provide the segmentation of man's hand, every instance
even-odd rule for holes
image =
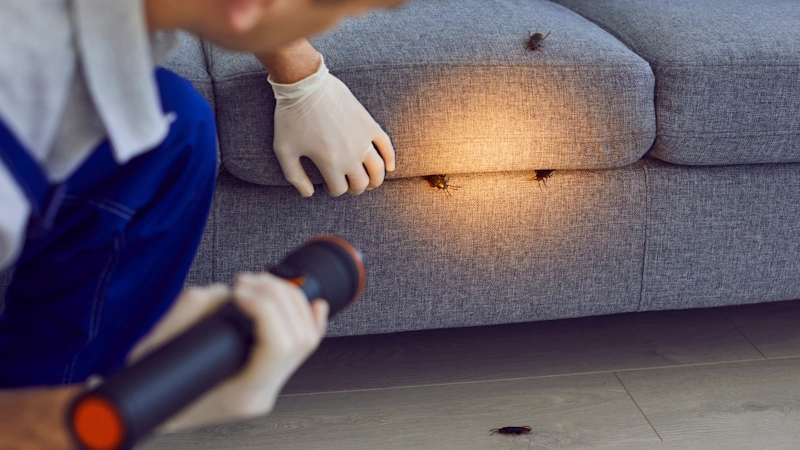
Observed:
[[[239,308],[255,322],[255,343],[248,362],[239,373],[219,385],[191,404],[161,427],[164,432],[204,424],[246,418],[265,414],[272,410],[280,390],[294,372],[317,347],[325,332],[328,314],[328,303],[319,299],[310,306],[301,290],[288,282],[270,274],[246,274],[238,276],[233,291],[234,300]],[[186,291],[152,332],[141,341],[129,356],[129,361],[134,362],[170,340],[206,315],[220,307],[232,293],[226,286],[217,285],[207,288],[194,288]]]
[[[0,391],[0,450],[67,450],[74,447],[66,425],[66,411],[71,401],[83,391],[83,386],[73,386],[56,388],[38,388]]]
[[[305,41],[301,41],[280,51],[258,57],[270,73],[270,80],[276,97],[274,150],[287,180],[305,197],[311,196],[315,190],[300,162],[301,157],[306,156],[318,167],[325,181],[327,191],[334,197],[347,193],[357,195],[380,186],[385,178],[385,173],[395,170],[395,152],[389,137],[341,81],[329,73],[322,57]]]

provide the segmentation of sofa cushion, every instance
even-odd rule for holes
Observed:
[[[607,29],[650,63],[656,76],[656,104],[658,135],[651,156],[677,164],[706,165],[791,162],[800,162],[800,3],[796,0],[729,0],[722,2],[711,0],[554,0],[571,8]]]
[[[651,146],[656,132],[652,96],[654,80],[648,64],[605,31],[566,8],[544,0],[467,0],[456,2],[412,2],[397,11],[371,13],[365,18],[348,20],[331,32],[313,40],[334,75],[340,78],[392,137],[398,162],[394,178],[439,173],[491,172],[538,169],[610,168],[636,162]],[[241,179],[260,184],[287,185],[272,150],[274,98],[264,69],[254,57],[212,48],[208,50],[209,70],[214,80],[221,151],[226,169]],[[527,51],[523,43],[529,32],[546,32],[553,29],[543,53]],[[308,170],[313,182],[322,182],[316,169]]]

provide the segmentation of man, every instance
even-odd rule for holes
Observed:
[[[180,291],[199,242],[213,193],[216,165],[214,120],[207,105],[188,83],[167,70],[153,68],[172,46],[171,30],[184,29],[230,49],[253,52],[268,69],[277,100],[275,150],[287,179],[306,197],[314,192],[298,161],[308,155],[320,169],[330,195],[356,194],[381,185],[386,170],[394,170],[394,152],[387,136],[340,82],[328,74],[321,56],[302,37],[323,31],[344,17],[362,14],[373,8],[397,6],[401,0],[0,0],[0,268],[16,267],[0,323],[0,388],[61,385],[67,387],[0,391],[0,448],[66,448],[70,444],[63,426],[64,407],[82,388],[79,384],[93,374],[107,375],[121,368],[134,343],[140,342],[129,358],[135,359],[165,342],[230,297],[255,321],[257,343],[243,372],[206,395],[164,427],[168,429],[267,413],[288,377],[316,347],[324,334],[328,304],[318,299],[310,309],[297,288],[269,274],[240,274],[231,290],[218,286]],[[345,105],[347,130],[326,105]],[[172,304],[171,310],[151,332],[154,325]]]

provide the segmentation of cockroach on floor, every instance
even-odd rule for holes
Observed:
[[[449,190],[450,189],[456,190],[462,187],[458,186],[454,186],[449,184],[449,179],[448,175],[442,174],[433,175],[423,176],[422,178],[426,180],[431,187],[434,187],[444,191],[447,198],[453,197]]]
[[[542,42],[551,34],[552,30],[549,30],[547,34],[543,36],[542,33],[538,32],[531,34],[529,30],[529,37],[525,41],[526,49],[532,51],[538,51],[543,53],[542,48],[547,46]]]
[[[554,170],[536,170],[533,177],[532,176],[531,181],[535,181],[539,182],[539,186],[541,190],[541,184],[544,184],[546,188],[547,186],[546,180],[552,176]]]
[[[516,426],[510,426],[508,427],[498,428],[490,430],[492,435],[496,433],[508,435],[519,435],[530,434],[532,430],[530,426],[514,427]]]

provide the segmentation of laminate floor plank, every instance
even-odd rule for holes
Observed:
[[[282,396],[272,414],[260,419],[233,424],[209,426],[196,430],[154,438],[141,446],[140,450],[168,449],[173,450],[234,449],[306,450],[323,449],[363,450],[454,449],[464,450],[507,449],[576,449],[600,445],[610,446],[631,444],[644,445],[661,442],[613,373],[493,382],[484,382],[332,393]],[[490,428],[525,425],[532,427],[532,434],[520,436],[490,435]]]
[[[670,368],[617,372],[619,378],[664,442],[741,433],[760,433],[766,430],[797,430],[800,420],[800,358]]]
[[[800,300],[776,302],[725,308],[724,312],[730,319],[752,342],[767,358],[790,357],[800,356]]]
[[[554,321],[349,337],[326,339],[315,354],[297,371],[284,390],[285,394],[336,391],[445,383],[598,372],[626,369],[760,359],[764,358],[718,308],[686,311],[667,311],[616,315]]]
[[[797,450],[800,446],[800,427],[788,430],[778,430],[770,432],[766,429],[763,433],[753,434],[731,434],[723,436],[715,436],[711,438],[665,442],[643,446],[639,444],[607,447],[622,450]],[[599,449],[604,447],[595,447],[592,449]]]

